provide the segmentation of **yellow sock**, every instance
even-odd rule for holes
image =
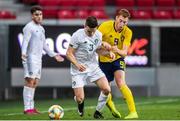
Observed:
[[[107,99],[107,103],[106,103],[110,110],[113,111],[111,110],[116,110],[115,107],[115,106],[112,100],[112,96],[113,95],[109,94]]]
[[[106,104],[109,109],[112,113],[113,116],[117,118],[121,118],[121,115],[116,108],[112,99],[112,96],[113,95],[109,94],[107,99]]]
[[[136,112],[136,109],[134,101],[133,96],[130,89],[129,89],[127,85],[122,85],[124,86],[121,86],[120,90],[122,93],[122,94],[125,99],[128,106],[130,112]]]

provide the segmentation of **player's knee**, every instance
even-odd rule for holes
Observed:
[[[103,89],[102,92],[105,94],[103,95],[108,95],[110,92],[110,88],[105,88],[107,89]]]
[[[35,87],[33,88],[36,88],[38,84],[38,80],[39,81],[37,78],[34,82],[33,86]]]
[[[26,82],[25,85],[29,87],[34,88],[34,84],[35,80],[30,78],[26,78]]]
[[[77,103],[82,103],[84,101],[84,97],[78,96],[76,96],[76,99]]]

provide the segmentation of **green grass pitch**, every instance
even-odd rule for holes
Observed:
[[[36,100],[36,106],[42,113],[43,114],[29,116],[25,115],[22,113],[23,109],[23,102],[18,100],[19,101],[0,101],[0,120],[49,120],[48,116],[47,111],[50,106],[54,104],[56,104],[61,105],[64,109],[65,114],[62,120],[94,120],[93,118],[93,114],[95,110],[95,107],[97,102],[97,98],[87,98],[85,101],[85,113],[84,117],[81,117],[77,114],[76,103],[71,99],[41,100]],[[180,120],[180,97],[151,97],[147,98],[135,98],[136,105],[140,120]],[[123,117],[127,115],[128,112],[126,103],[125,102],[122,98],[115,98],[114,101],[118,110],[119,110]],[[105,120],[120,120],[113,117],[107,107],[105,107],[102,112],[105,118]]]

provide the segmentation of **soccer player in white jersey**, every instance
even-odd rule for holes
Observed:
[[[40,112],[36,110],[36,109],[34,106],[34,96],[35,90],[38,84],[38,82],[41,76],[42,61],[42,57],[43,49],[50,57],[54,57],[58,62],[64,61],[64,58],[49,49],[46,43],[45,38],[45,31],[41,24],[43,19],[42,10],[43,9],[39,6],[33,6],[31,9],[32,21],[31,21],[23,28],[23,32],[24,36],[23,35],[22,51],[21,56],[24,69],[24,73],[25,83],[23,91],[24,110],[24,114],[29,114],[27,115],[35,114],[39,114]]]
[[[104,74],[99,67],[97,58],[97,54],[101,54],[106,55],[114,59],[115,56],[114,53],[108,51],[109,47],[108,45],[104,44],[102,46],[102,35],[97,29],[98,23],[96,18],[92,16],[91,16],[87,18],[85,23],[84,28],[80,29],[73,33],[68,49],[66,55],[69,60],[70,60],[71,64],[71,65],[72,87],[74,91],[74,98],[77,103],[78,103],[78,112],[80,116],[83,116],[84,112],[84,100],[85,96],[84,91],[84,84],[85,86],[88,82],[92,82],[94,83],[99,87],[103,94],[103,97],[98,101],[102,100],[106,100],[111,90],[107,80]]]

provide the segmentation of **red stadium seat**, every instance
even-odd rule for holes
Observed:
[[[90,0],[76,0],[76,6],[81,7],[87,7],[91,6],[92,1]]]
[[[104,10],[91,10],[90,15],[94,16],[100,19],[107,19],[108,17],[105,12]]]
[[[155,10],[153,13],[153,18],[156,19],[172,19],[172,12],[168,10]]]
[[[59,6],[64,7],[74,7],[76,4],[76,0],[60,0],[59,5]]]
[[[177,1],[173,0],[156,0],[157,4],[157,6],[165,7],[163,6],[167,7],[170,7],[175,6],[176,3],[175,2]]]
[[[1,11],[0,12],[0,19],[16,19],[16,17],[12,12],[4,10],[3,10]]]
[[[132,12],[132,19],[151,19],[152,17],[152,11],[148,10],[135,10],[133,11]]]
[[[106,1],[104,0],[91,0],[92,2],[92,6],[99,7],[105,7],[106,3]]]
[[[146,7],[151,7],[155,5],[155,0],[136,0],[136,2],[137,6]]]
[[[129,7],[133,7],[135,5],[135,1],[133,0],[117,0],[115,1],[116,5],[116,6]]]
[[[84,19],[88,17],[89,15],[89,14],[88,10],[79,10],[75,11],[75,14],[76,18],[80,18]]]
[[[39,5],[44,6],[58,6],[58,5],[60,1],[61,0],[39,0],[38,3]]]
[[[43,9],[43,17],[47,19],[56,18],[57,18],[57,16],[58,10],[56,9]]]
[[[68,10],[60,10],[58,13],[58,18],[61,19],[74,19],[75,17],[74,13],[72,12],[74,11]]]
[[[180,9],[176,10],[173,12],[173,17],[176,19],[180,19]]]
[[[180,0],[176,0],[177,2],[177,6],[180,6]]]

